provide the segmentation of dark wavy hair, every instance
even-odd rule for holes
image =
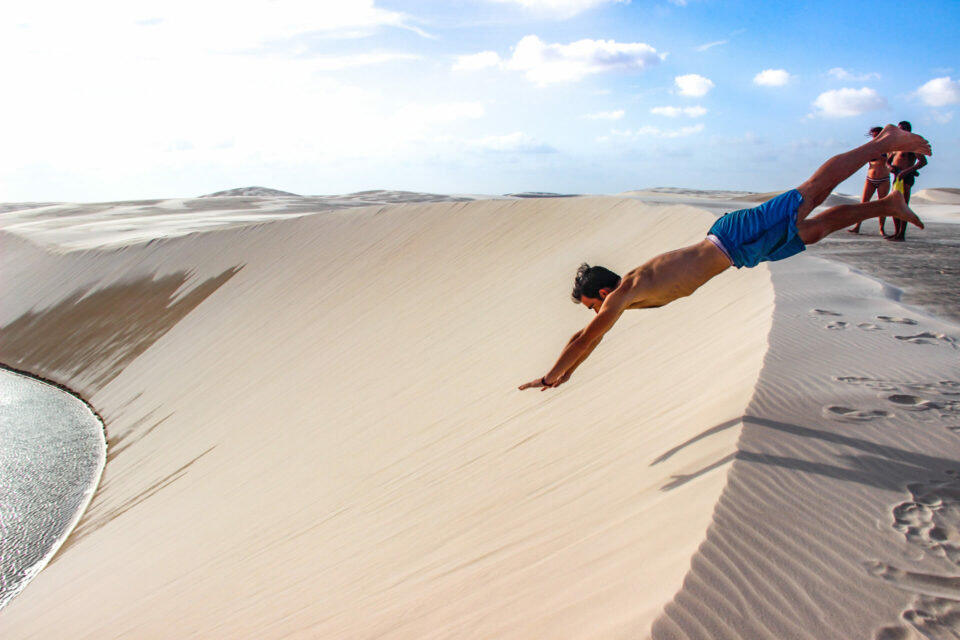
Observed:
[[[598,299],[600,290],[605,288],[612,289],[619,285],[621,279],[619,275],[601,266],[592,266],[583,262],[578,269],[571,297],[575,303],[580,304],[582,296]]]

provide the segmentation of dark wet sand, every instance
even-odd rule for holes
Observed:
[[[871,220],[865,223],[860,234],[838,232],[808,248],[808,254],[843,262],[903,290],[902,303],[924,308],[934,315],[960,324],[960,224],[927,223],[925,229],[908,228],[905,242],[890,242],[880,237],[877,223]],[[892,220],[887,220],[887,232],[893,232]]]

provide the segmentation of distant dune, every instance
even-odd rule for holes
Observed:
[[[246,196],[267,197],[301,197],[297,194],[274,189],[256,186],[251,186],[226,190],[200,196],[201,198],[218,197]]]
[[[916,192],[912,195],[912,200],[920,200],[932,203],[941,204],[960,205],[960,189],[948,188],[935,188],[933,189],[923,189]]]
[[[552,198],[573,197],[573,195],[548,192],[521,192],[519,193],[515,193],[505,194],[509,197],[526,198]]]
[[[732,201],[760,203],[779,195],[783,191],[778,191],[758,193],[754,192],[714,190],[705,190],[663,187],[654,188],[624,192],[618,195],[643,199],[653,198],[700,199],[718,201]],[[838,204],[846,204],[860,201],[858,197],[842,194],[834,193],[825,200],[824,206],[834,206]]]
[[[254,186],[227,190],[201,196],[200,198],[247,196],[258,197],[288,197],[322,199],[369,204],[394,204],[414,202],[465,201],[473,198],[415,192],[391,190],[367,190],[344,195],[326,196],[302,196],[297,194],[269,188]]]
[[[642,196],[646,195],[669,196],[681,198],[695,198],[729,200],[745,200],[759,195],[753,192],[714,190],[706,190],[686,188],[666,187],[657,187],[644,189],[627,191],[618,194],[624,196]]]

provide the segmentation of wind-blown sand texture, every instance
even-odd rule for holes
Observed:
[[[526,198],[333,208],[296,199],[252,197],[11,209],[0,216],[0,361],[67,385],[82,394],[105,419],[109,449],[103,480],[87,513],[55,559],[0,615],[2,637],[459,638],[910,638],[921,628],[943,633],[956,613],[960,509],[960,378],[958,328],[899,305],[876,282],[807,255],[757,269],[726,272],[692,296],[661,309],[628,313],[566,386],[545,393],[516,391],[516,385],[543,373],[589,314],[568,300],[572,274],[582,260],[625,271],[663,250],[698,241],[714,217],[698,204],[647,205],[634,197]]]

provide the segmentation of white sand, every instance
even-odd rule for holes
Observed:
[[[573,272],[582,259],[625,271],[661,251],[699,240],[714,216],[686,204],[652,206],[633,199],[599,197],[420,204],[335,210],[250,226],[230,215],[194,214],[206,221],[79,210],[72,215],[20,214],[0,225],[0,360],[62,382],[83,394],[105,419],[111,446],[103,481],[86,516],[59,555],[0,615],[3,638],[278,638],[717,638],[909,638],[915,628],[897,618],[911,608],[935,609],[934,623],[944,625],[952,606],[937,578],[957,572],[932,546],[931,525],[905,536],[892,526],[891,509],[911,497],[908,482],[952,505],[951,466],[958,468],[957,422],[957,328],[897,306],[871,281],[810,257],[723,274],[694,295],[662,309],[628,313],[566,386],[547,392],[517,392],[515,386],[545,372],[569,336],[590,318],[568,300]],[[952,546],[960,531],[949,509],[937,522]],[[191,201],[151,204],[174,212]]]

